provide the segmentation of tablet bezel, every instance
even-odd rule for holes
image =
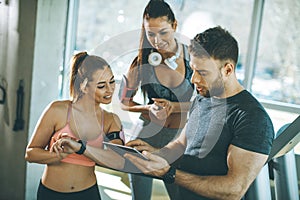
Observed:
[[[145,160],[149,160],[148,158],[139,151],[137,149],[127,146],[117,144],[106,142],[105,141],[103,142],[104,146],[108,147],[113,150],[117,153],[122,156],[124,156],[125,153],[128,153],[143,159]]]

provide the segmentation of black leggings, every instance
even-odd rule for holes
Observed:
[[[86,189],[81,191],[75,192],[66,193],[62,192],[58,192],[50,189],[46,187],[40,182],[38,189],[37,196],[37,200],[87,200],[85,199],[92,200],[101,200],[101,199],[97,183],[89,188]]]

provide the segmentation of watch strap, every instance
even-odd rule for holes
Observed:
[[[82,144],[81,145],[80,149],[78,149],[80,150],[75,153],[80,155],[83,154],[86,149],[86,141],[81,140],[78,140],[78,143]]]
[[[176,170],[176,168],[172,166],[170,166],[169,171],[168,169],[167,173],[162,176],[162,181],[163,179],[164,183],[171,184],[175,182]]]

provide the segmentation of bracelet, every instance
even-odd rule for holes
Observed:
[[[169,171],[168,169],[167,173],[162,176],[162,181],[163,179],[164,183],[171,184],[175,182],[176,170],[177,169],[172,166],[170,166]]]
[[[79,141],[77,142],[81,144],[80,150],[79,148],[79,151],[75,152],[75,153],[80,155],[83,154],[86,149],[86,141],[81,140],[77,140]]]

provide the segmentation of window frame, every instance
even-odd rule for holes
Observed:
[[[255,74],[259,41],[263,17],[264,7],[265,0],[254,0],[254,2],[249,39],[246,59],[244,75],[244,80],[243,84],[246,89],[251,92],[251,88],[252,84]],[[61,78],[60,95],[62,98],[68,96],[65,82],[65,78],[68,74],[67,70],[69,63],[71,57],[75,49],[76,34],[77,28],[78,18],[79,4],[79,0],[69,1],[68,17],[68,21],[66,29],[65,48],[64,60],[62,68],[60,71]],[[265,108],[270,109],[287,112],[298,114],[300,113],[300,105],[269,100],[258,98]],[[184,4],[184,0],[182,0],[181,4]]]

